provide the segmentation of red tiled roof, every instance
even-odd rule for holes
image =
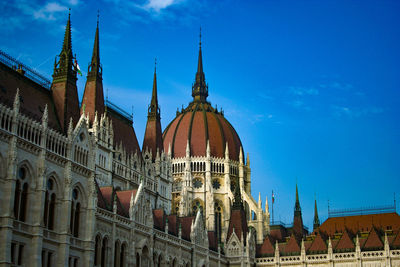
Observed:
[[[245,241],[246,239],[247,234],[248,230],[248,227],[246,217],[244,211],[240,209],[232,209],[231,213],[231,217],[229,223],[227,238],[228,241],[234,229],[235,232],[240,241],[243,233],[243,237]]]
[[[355,245],[353,242],[351,237],[350,236],[348,231],[346,230],[341,237],[338,243],[335,248],[335,250],[342,251],[346,251],[353,250],[355,249]]]
[[[135,198],[137,191],[137,189],[132,189],[134,190],[116,191],[117,196],[122,208],[120,212],[125,215],[129,216],[129,212],[131,197]],[[117,208],[118,210],[118,205]]]
[[[104,102],[103,85],[101,79],[97,78],[98,79],[87,79],[81,105],[81,114],[83,110],[83,107],[85,107],[85,114],[89,114],[89,118],[92,123],[93,121],[95,116],[96,110],[99,116],[103,114],[105,110]]]
[[[271,226],[270,235],[274,240],[283,241],[286,236],[288,236],[287,229],[284,227],[280,225],[276,225],[278,226]]]
[[[342,233],[347,229],[354,233],[366,231],[370,231],[374,227],[380,229],[385,230],[389,228],[395,230],[395,231],[400,230],[400,216],[396,213],[386,213],[382,214],[363,215],[355,216],[335,217],[329,218],[321,225],[319,229],[324,232],[326,232],[329,236],[333,236],[337,232]]]
[[[113,128],[114,134],[114,145],[119,145],[122,141],[122,145],[128,154],[132,153],[133,154],[137,153],[140,157],[141,152],[137,138],[133,127],[131,122],[117,114],[116,112],[109,108],[107,108],[107,113],[110,117],[112,121]]]
[[[261,256],[266,255],[264,256],[269,256],[273,255],[275,251],[274,244],[272,237],[269,235],[267,235],[264,240],[264,241],[261,245],[257,246],[257,256]]]
[[[176,158],[185,156],[186,152],[187,140],[190,139],[191,156],[206,156],[207,138],[210,143],[211,156],[223,158],[224,157],[226,142],[228,143],[229,153],[229,157],[235,160],[239,160],[239,150],[242,145],[239,137],[237,133],[231,125],[221,113],[217,112],[207,103],[195,103],[191,102],[184,112],[180,114],[168,125],[163,134],[164,146],[164,151],[168,151],[169,144],[171,144],[172,151],[172,156]]]
[[[165,229],[165,224],[166,218],[165,214],[164,209],[154,209],[153,211],[153,215],[154,227],[159,230],[164,231]]]
[[[218,243],[216,235],[217,234],[213,231],[208,231],[208,237],[209,245],[209,249],[216,251],[218,251]]]
[[[394,248],[400,248],[400,231],[398,231],[397,234],[391,243],[391,247]]]
[[[282,251],[286,254],[300,253],[301,249],[299,245],[298,241],[294,234],[292,234],[289,239],[284,248],[284,251]]]
[[[314,240],[311,245],[308,249],[309,252],[315,252],[313,253],[322,252],[326,252],[327,250],[327,245],[326,241],[322,238],[321,234],[317,234]]]
[[[166,218],[168,218],[168,233],[173,235],[178,236],[178,220],[177,215],[170,215]]]
[[[51,91],[43,87],[8,67],[2,63],[0,63],[0,103],[9,107],[12,108],[16,93],[16,88],[19,88],[20,102],[20,113],[21,113],[39,122],[40,123],[46,103],[48,107],[48,123],[49,127],[60,132],[61,128],[52,97]]]
[[[375,228],[372,228],[365,243],[363,245],[363,250],[367,250],[376,249],[378,250],[383,248],[383,243],[377,232]]]
[[[195,217],[193,216],[189,216],[191,217],[181,217],[179,218],[179,222],[181,225],[181,235],[182,239],[184,239],[188,241],[190,241],[191,226],[193,221],[195,220]],[[179,228],[179,225],[178,226]]]
[[[150,120],[148,119],[145,132],[142,149],[144,153],[147,147],[152,153],[152,157],[153,161],[156,157],[156,153],[158,148],[159,154],[161,154],[163,150],[163,144],[162,135],[161,124],[159,120]]]
[[[112,200],[113,188],[110,186],[107,186],[103,187],[99,187],[102,201],[104,201],[105,207],[100,207],[102,208],[112,210]],[[98,203],[99,205],[99,202]]]

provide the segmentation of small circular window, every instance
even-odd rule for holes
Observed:
[[[195,179],[193,183],[193,186],[198,189],[199,187],[200,189],[203,185],[202,181],[199,179]]]
[[[214,189],[218,189],[216,190],[220,189],[221,185],[218,179],[214,179],[212,184]]]

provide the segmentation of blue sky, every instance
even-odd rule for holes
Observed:
[[[326,218],[328,201],[332,209],[353,208],[392,204],[395,192],[399,199],[400,171],[400,126],[399,121],[400,107],[400,27],[400,1],[313,1],[309,1],[169,0],[152,0],[134,1],[110,0],[89,1],[75,0],[55,1],[54,0],[0,1],[0,48],[50,78],[52,73],[54,58],[60,51],[69,6],[71,9],[73,50],[84,73],[91,56],[98,8],[100,12],[100,50],[103,67],[103,84],[110,100],[131,113],[133,104],[134,126],[141,144],[146,121],[147,104],[150,100],[155,56],[158,62],[158,84],[163,128],[174,118],[176,109],[191,101],[191,86],[196,71],[199,27],[203,29],[203,61],[211,102],[223,108],[226,116],[239,133],[246,153],[250,152],[253,196],[257,199],[260,190],[264,203],[266,195],[271,200],[271,191],[276,192],[275,219],[291,223],[293,215],[295,184],[298,183],[304,221],[308,226],[312,225],[314,196],[318,200],[320,218]],[[85,77],[78,80],[79,94],[83,93]]]

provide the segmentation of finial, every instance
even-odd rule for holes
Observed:
[[[199,46],[201,49],[201,35],[202,37],[201,32],[201,27],[200,25],[199,39]]]
[[[156,73],[157,61],[157,57],[155,57],[155,71]]]
[[[98,8],[97,17],[97,28],[99,25],[99,10]]]
[[[71,12],[71,8],[69,8],[69,20],[70,18]]]

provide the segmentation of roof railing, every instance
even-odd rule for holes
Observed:
[[[1,50],[0,51],[0,62],[1,62],[7,66],[20,73],[26,77],[37,83],[43,87],[49,90],[50,90],[51,85],[51,81],[46,78],[31,68],[27,66],[21,62],[7,54]]]
[[[335,217],[355,216],[362,215],[380,214],[387,213],[395,213],[396,209],[395,205],[388,205],[386,206],[382,206],[370,207],[351,209],[330,210],[328,210],[328,218]]]
[[[133,122],[133,115],[128,113],[129,112],[124,111],[124,110],[108,100],[105,100],[105,103],[106,107],[110,108],[126,119],[132,122]]]

